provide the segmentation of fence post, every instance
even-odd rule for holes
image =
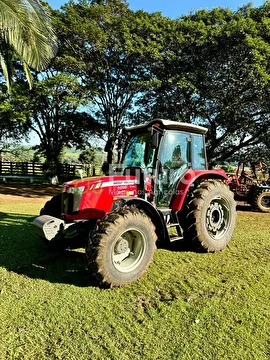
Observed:
[[[30,174],[29,173],[28,163],[27,162],[23,162],[22,165],[22,173],[25,175],[32,175]]]

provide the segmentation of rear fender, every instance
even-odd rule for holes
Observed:
[[[177,187],[175,194],[171,202],[171,207],[173,211],[179,211],[181,210],[188,193],[189,189],[194,186],[194,183],[198,181],[200,182],[204,180],[211,179],[220,179],[225,181],[229,180],[224,170],[195,170],[189,169],[183,176],[180,180]]]

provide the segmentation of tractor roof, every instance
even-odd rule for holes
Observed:
[[[207,128],[197,125],[186,123],[173,121],[162,119],[157,118],[147,123],[142,124],[130,127],[125,127],[125,131],[128,133],[140,132],[144,129],[146,130],[151,127],[154,126],[167,130],[174,130],[192,132],[190,133],[204,134],[207,132]]]

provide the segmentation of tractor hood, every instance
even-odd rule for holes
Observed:
[[[114,175],[116,176],[93,177],[75,180],[64,183],[63,188],[63,212],[66,218],[72,220],[84,218],[100,218],[110,211],[114,202],[119,199],[125,197],[133,197],[138,195],[139,183],[138,179],[134,176]]]

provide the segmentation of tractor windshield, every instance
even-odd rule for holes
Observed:
[[[152,143],[152,138],[151,133],[146,133],[142,134],[139,134],[135,136],[129,138],[127,144],[123,157],[122,164],[123,168],[130,167],[139,167],[143,169],[154,166],[153,165],[154,153],[155,149]]]

